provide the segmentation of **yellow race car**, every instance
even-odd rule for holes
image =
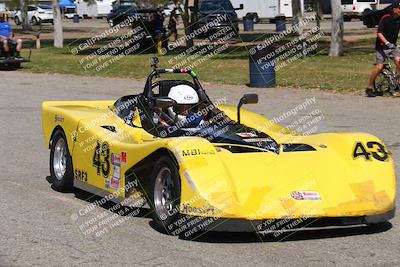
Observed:
[[[127,206],[151,208],[155,227],[162,232],[176,235],[208,230],[231,231],[262,231],[289,230],[300,225],[327,225],[378,224],[394,217],[396,186],[396,178],[392,156],[383,142],[376,137],[365,133],[329,133],[306,135],[287,129],[260,115],[240,108],[244,104],[257,103],[258,97],[254,94],[247,94],[242,97],[237,108],[223,103],[212,103],[200,83],[195,72],[188,69],[160,69],[153,63],[154,69],[148,77],[142,94],[124,96],[115,101],[52,101],[43,103],[42,118],[44,137],[50,149],[50,170],[53,186],[56,190],[65,191],[75,187]],[[184,75],[190,79],[160,79],[169,74]]]

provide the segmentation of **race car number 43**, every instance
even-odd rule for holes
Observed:
[[[380,161],[386,161],[388,158],[388,154],[390,154],[386,151],[384,146],[380,143],[375,141],[371,141],[366,144],[366,147],[360,142],[357,143],[355,147],[353,155],[354,159],[358,158],[359,157],[363,157],[368,160],[370,160],[373,158]]]

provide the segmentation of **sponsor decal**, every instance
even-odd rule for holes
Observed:
[[[114,170],[113,177],[120,178],[120,166],[114,165]]]
[[[113,173],[110,180],[109,188],[116,190],[119,190],[120,188],[120,182],[121,172],[120,168],[121,164],[121,155],[119,154],[112,153],[111,156],[111,161],[113,168]]]
[[[182,156],[190,156],[203,155],[207,155],[216,154],[216,151],[213,149],[207,150],[193,149],[189,149],[187,150],[182,150]]]
[[[249,132],[243,132],[241,133],[236,133],[237,135],[243,138],[250,138],[257,137],[257,135],[253,133]]]
[[[104,180],[105,186],[105,188],[108,189],[110,188],[110,180],[106,179]]]
[[[205,215],[211,215],[215,214],[218,210],[215,208],[210,206],[206,207],[193,207],[188,204],[184,203],[186,204],[181,205],[180,210],[180,212],[185,213],[195,213]]]
[[[270,142],[273,140],[270,138],[246,138],[248,139],[244,139],[244,141],[250,143],[265,142]]]
[[[291,197],[296,200],[321,200],[321,198],[319,192],[313,191],[295,191],[291,192]]]
[[[110,186],[112,189],[119,190],[120,186],[120,178],[114,177],[115,176],[111,177],[111,181]]]
[[[127,153],[125,152],[121,152],[121,162],[122,164],[126,164],[127,162]]]
[[[60,122],[60,123],[64,122],[64,118],[57,115],[55,115],[55,122]]]
[[[112,165],[120,166],[121,161],[121,157],[120,154],[116,154],[112,153]]]

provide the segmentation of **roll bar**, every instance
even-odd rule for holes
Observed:
[[[154,66],[154,69],[150,74],[147,79],[144,90],[143,95],[150,99],[151,95],[153,80],[153,78],[157,78],[160,77],[160,74],[173,74],[175,73],[186,74],[190,75],[193,79],[193,81],[196,86],[199,90],[203,91],[203,89],[197,77],[197,74],[193,71],[189,69],[185,68],[177,69],[159,69]]]

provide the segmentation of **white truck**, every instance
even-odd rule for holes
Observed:
[[[0,12],[5,12],[6,11],[6,7],[5,3],[0,3]]]
[[[362,18],[362,15],[367,11],[371,11],[372,9],[372,5],[374,5],[378,2],[375,0],[341,0],[341,4],[343,12],[343,15],[344,21],[351,21],[352,18]]]
[[[112,8],[112,3],[116,0],[96,0],[92,2],[94,3],[88,2],[83,1],[85,0],[78,0],[74,3],[76,3],[76,11],[79,16],[79,17],[86,18],[92,17],[93,18],[102,18],[107,17],[107,15],[111,12]]]
[[[240,4],[243,4],[243,10],[237,10],[238,17],[241,18],[249,14],[255,15],[257,13],[256,18],[261,19],[273,19],[279,15],[283,15],[286,17],[293,17],[292,8],[292,0],[231,0],[232,6],[240,6]],[[304,8],[304,0],[301,0],[301,7]]]

